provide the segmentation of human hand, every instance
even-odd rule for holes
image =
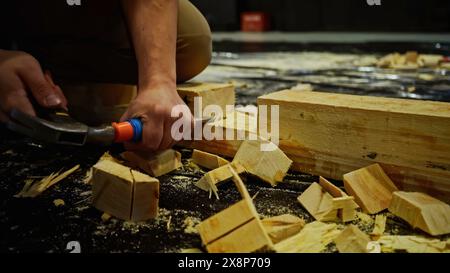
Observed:
[[[172,136],[172,126],[180,117],[183,124],[193,124],[193,117],[186,105],[177,93],[175,84],[156,84],[144,89],[139,90],[137,97],[131,102],[127,110],[122,117],[121,122],[131,118],[140,118],[143,124],[142,139],[140,143],[133,143],[129,142],[124,144],[126,149],[138,152],[153,153],[167,149],[174,145],[176,141],[175,142],[174,138],[179,140],[180,136]],[[174,109],[179,112],[183,113],[181,117],[178,116],[172,117],[172,112]],[[188,110],[183,111],[183,108]]]
[[[55,85],[48,74],[44,74],[38,61],[32,56],[26,53],[18,51],[14,51],[0,50],[0,122],[6,122],[9,120],[8,116],[11,110],[15,108],[33,116],[36,115],[29,96],[33,96],[39,105],[48,108],[62,108],[67,109],[67,101],[59,86]]]

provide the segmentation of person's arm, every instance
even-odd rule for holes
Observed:
[[[122,0],[123,8],[127,22],[129,32],[131,36],[138,64],[138,95],[131,103],[122,120],[134,117],[140,117],[144,125],[142,142],[138,144],[127,143],[126,148],[132,150],[157,151],[166,149],[172,146],[174,142],[171,136],[171,127],[175,119],[170,117],[173,106],[185,104],[178,95],[176,89],[176,47],[178,0]]]

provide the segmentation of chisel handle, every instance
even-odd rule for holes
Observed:
[[[143,125],[141,120],[137,118],[133,118],[126,121],[117,123],[115,122],[112,123],[112,127],[114,128],[114,142],[118,142],[119,143],[131,141],[134,142],[138,142],[142,139],[142,135]]]

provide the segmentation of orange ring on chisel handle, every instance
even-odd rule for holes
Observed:
[[[114,141],[119,143],[124,142],[130,141],[133,139],[134,135],[134,129],[132,125],[129,122],[125,121],[126,122],[121,122],[117,123],[113,121],[112,126],[114,129],[115,133]]]

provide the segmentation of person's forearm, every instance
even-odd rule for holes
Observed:
[[[147,90],[162,84],[176,85],[176,47],[177,25],[178,0],[122,0],[122,4],[127,21],[128,27],[133,43],[138,65],[139,90]]]

